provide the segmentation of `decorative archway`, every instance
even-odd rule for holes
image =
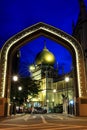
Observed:
[[[62,31],[54,27],[47,24],[43,23],[40,22],[20,32],[14,36],[9,39],[4,45],[2,48],[1,53],[1,59],[0,70],[1,74],[0,79],[0,96],[2,100],[3,98],[3,103],[1,104],[8,103],[9,103],[10,84],[9,83],[10,77],[9,79],[10,71],[10,67],[11,67],[9,63],[10,63],[10,59],[15,51],[16,50],[20,47],[33,39],[34,39],[42,35],[54,40],[57,42],[60,42],[60,44],[68,48],[73,54],[75,62],[76,72],[76,82],[78,90],[78,98],[86,98],[86,76],[85,72],[84,57],[83,52],[81,46],[73,37]],[[80,102],[79,100],[77,101]],[[87,115],[87,112],[86,113]]]

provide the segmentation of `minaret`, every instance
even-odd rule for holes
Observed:
[[[87,74],[87,13],[86,6],[84,0],[78,0],[79,2],[80,10],[77,22],[75,28],[73,30],[73,34],[72,32],[73,37],[75,37],[80,43],[82,47],[84,55],[84,58],[86,70],[86,76]]]
[[[86,6],[84,2],[84,0],[79,0],[80,10],[79,18],[84,19],[87,15]]]
[[[87,50],[87,13],[86,6],[84,2],[84,0],[78,0],[79,2],[80,10],[76,25],[77,26],[73,27],[73,34],[72,34],[81,44],[84,51],[85,51],[86,48]]]

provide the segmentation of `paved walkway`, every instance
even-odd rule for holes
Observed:
[[[53,113],[53,114],[58,114],[60,116],[65,117],[66,116],[67,117],[80,119],[87,119],[87,115],[86,117],[77,116],[69,114],[65,114]],[[12,118],[15,118],[20,116],[24,116],[26,114],[24,113],[20,114],[12,115],[11,116],[5,117],[0,117],[0,121],[1,120]],[[48,114],[52,114],[52,113],[48,113]]]

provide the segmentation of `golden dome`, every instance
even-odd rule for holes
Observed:
[[[55,63],[55,58],[53,54],[45,47],[44,48],[41,52],[40,51],[37,55],[35,61],[37,65],[41,64],[45,64],[52,65]]]

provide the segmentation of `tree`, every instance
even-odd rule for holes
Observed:
[[[39,91],[40,91],[40,85],[39,81],[33,80],[29,77],[24,78],[26,77],[22,77],[20,78],[18,83],[16,82],[17,83],[12,83],[11,90],[11,101],[14,101],[13,97],[15,97],[15,101],[18,102],[20,102],[21,105],[24,101],[28,100],[27,99],[29,94],[31,97],[32,98],[33,98],[37,96]],[[22,86],[22,90],[20,91],[18,91],[18,86]]]

